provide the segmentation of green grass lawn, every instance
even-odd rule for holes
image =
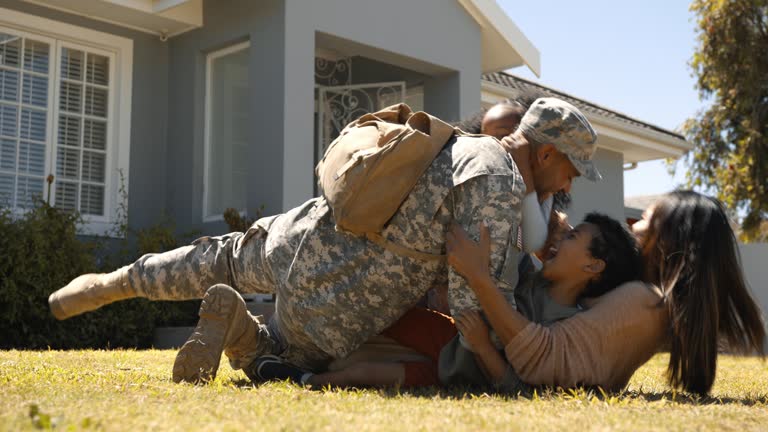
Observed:
[[[419,392],[363,390],[331,390],[313,391],[284,383],[273,383],[257,386],[250,385],[244,375],[224,365],[215,381],[206,386],[176,385],[169,378],[175,351],[0,351],[0,430],[34,430],[52,423],[58,430],[227,430],[239,431],[304,430],[400,430],[519,430],[527,432],[561,429],[574,430],[768,430],[768,365],[758,359],[722,356],[712,399],[698,400],[670,392],[663,379],[667,357],[660,354],[636,373],[626,393],[605,397],[589,392],[548,392],[528,398],[429,390]]]

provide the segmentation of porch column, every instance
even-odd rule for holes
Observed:
[[[480,109],[481,79],[480,69],[477,67],[470,70],[458,71],[438,76],[431,77],[424,82],[424,103],[425,111],[437,116],[446,121],[456,121],[472,114]]]
[[[285,34],[285,23],[283,19],[285,13],[283,1],[270,0],[260,2],[260,13],[266,17],[258,20],[258,25],[253,25],[250,31],[250,54],[249,71],[250,75],[251,131],[252,142],[249,148],[249,164],[247,198],[247,209],[252,210],[263,208],[264,215],[270,215],[282,212],[283,206],[284,149],[283,144],[285,140],[283,127],[285,98],[283,89],[287,82],[284,45],[280,35]]]
[[[283,175],[282,180],[283,188],[282,199],[283,210],[287,210],[300,204],[313,196],[314,188],[314,89],[315,35],[314,27],[308,24],[304,2],[286,0],[284,57],[285,61],[285,78],[283,84],[284,93],[283,142]]]

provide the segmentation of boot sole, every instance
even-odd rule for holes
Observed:
[[[201,319],[190,337],[180,350],[176,357],[173,368],[173,381],[177,383],[181,382],[202,383],[215,379],[228,333],[231,329],[231,319],[237,299],[230,295],[212,295],[206,294],[202,302],[199,314]]]

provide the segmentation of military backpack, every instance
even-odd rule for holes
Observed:
[[[347,125],[330,145],[316,168],[320,190],[332,209],[337,229],[357,235],[361,235],[395,253],[425,260],[442,260],[445,256],[416,251],[391,242],[380,234],[437,155],[454,134],[462,132],[439,119],[424,112],[414,112],[405,104],[397,104],[373,113],[366,114]]]

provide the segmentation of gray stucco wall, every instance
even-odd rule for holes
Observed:
[[[211,52],[246,40],[250,40],[250,96],[252,119],[250,125],[251,144],[247,156],[250,167],[247,207],[251,215],[262,205],[268,215],[282,211],[281,183],[283,178],[284,106],[284,92],[286,81],[283,40],[285,11],[283,1],[267,0],[258,2],[258,7],[248,0],[221,0],[204,2],[205,26],[170,39],[169,98],[170,102],[168,145],[169,151],[174,157],[168,159],[166,168],[169,186],[173,193],[169,195],[169,209],[181,227],[200,228],[205,234],[226,232],[227,228],[223,222],[202,223],[203,213],[206,55]]]
[[[382,82],[405,81],[407,87],[422,85],[430,78],[428,75],[382,62],[358,56],[352,59],[352,74],[351,78],[352,84],[358,84]]]
[[[761,309],[764,320],[768,325],[768,265],[768,243],[755,243],[751,244],[739,244],[743,271],[752,293],[756,301]],[[766,353],[768,353],[768,337],[766,340]]]
[[[309,2],[294,0],[261,1],[256,4],[243,0],[208,1],[204,3],[204,27],[177,36],[170,41],[169,94],[170,102],[168,144],[167,174],[169,191],[169,210],[181,227],[200,227],[204,233],[219,233],[227,229],[222,222],[202,224],[202,208],[204,157],[205,57],[208,52],[245,40],[251,41],[251,69],[250,74],[252,119],[251,126],[252,145],[247,157],[251,166],[247,202],[250,212],[263,205],[265,214],[272,214],[294,207],[314,195],[314,67],[317,33],[371,47],[371,54],[385,52],[398,56],[405,63],[412,62],[432,65],[434,70],[447,71],[444,76],[424,75],[426,107],[450,120],[476,110],[480,104],[480,28],[458,3],[438,0],[374,2],[349,0],[326,0]],[[421,72],[396,67],[382,68],[374,74],[372,62],[361,61],[358,71],[372,79],[393,76],[391,72],[402,71],[406,80],[421,78]],[[353,74],[353,80],[364,79]]]
[[[602,181],[593,183],[583,178],[575,178],[571,192],[573,196],[573,203],[568,212],[569,219],[572,225],[579,223],[588,212],[598,211],[624,222],[623,189],[623,157],[621,153],[599,148],[594,157],[595,164],[603,177]]]
[[[166,146],[168,100],[167,91],[168,69],[168,44],[161,42],[157,36],[132,30],[79,16],[16,0],[0,0],[1,7],[127,38],[133,39],[133,80],[131,118],[130,172],[128,176],[129,200],[129,224],[137,229],[156,223],[164,212],[167,187],[165,172],[168,152]]]
[[[406,60],[439,66],[449,76],[431,78],[425,86],[425,109],[449,120],[471,113],[480,107],[481,47],[480,28],[456,1],[422,0],[415,2],[404,0],[381,2],[350,0],[322,0],[309,2],[301,0],[285,0],[285,81],[291,84],[285,89],[285,116],[294,120],[284,128],[283,208],[287,210],[313,195],[313,132],[311,128],[295,127],[302,124],[313,125],[313,105],[315,34],[320,33],[372,47],[371,52],[395,53]],[[375,58],[372,54],[365,57]]]
[[[378,74],[401,70],[405,79],[423,81],[425,109],[447,120],[455,120],[480,108],[481,42],[480,28],[458,2],[437,0],[375,2],[351,0],[321,0],[309,2],[301,0],[205,0],[204,5],[204,26],[162,42],[156,36],[15,0],[0,0],[0,6],[130,38],[134,41],[133,95],[129,184],[129,222],[136,227],[144,227],[159,221],[163,212],[171,217],[181,232],[196,228],[206,234],[226,232],[224,222],[203,223],[205,87],[205,61],[208,53],[245,40],[250,40],[251,145],[246,156],[250,166],[247,206],[251,213],[263,205],[265,214],[274,214],[299,204],[314,195],[314,65],[317,35],[321,34],[371,48],[362,55],[379,61],[395,59],[399,67],[378,70]],[[365,73],[373,78],[374,72],[370,69]]]

